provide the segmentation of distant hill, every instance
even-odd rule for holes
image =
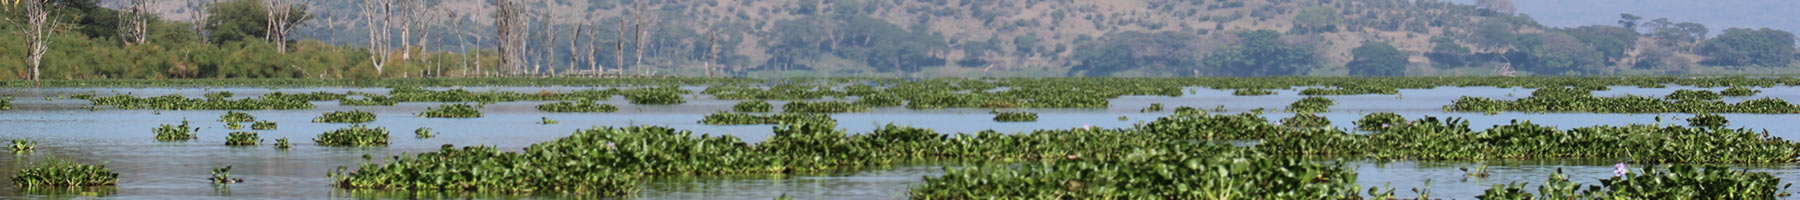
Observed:
[[[1570,27],[1588,25],[1615,25],[1620,13],[1629,13],[1651,18],[1667,18],[1677,21],[1689,21],[1706,24],[1720,30],[1731,27],[1744,28],[1759,28],[1766,27],[1784,30],[1791,32],[1800,31],[1800,11],[1800,1],[1782,0],[1584,0],[1575,1],[1562,0],[1514,0],[1520,13],[1529,14],[1545,25],[1556,27]],[[1451,0],[1458,3],[1473,4],[1476,0]]]

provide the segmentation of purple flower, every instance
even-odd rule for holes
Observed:
[[[1630,173],[1630,171],[1627,167],[1625,163],[1621,162],[1614,165],[1614,172],[1615,176],[1623,176]]]
[[[1085,124],[1081,127],[1084,129],[1091,130],[1092,128],[1092,126],[1088,124],[1084,123]]]

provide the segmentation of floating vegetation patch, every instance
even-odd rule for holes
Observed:
[[[231,130],[242,130],[243,128],[242,124],[238,122],[230,122],[225,124],[226,129]]]
[[[1800,161],[1800,143],[1784,140],[1746,129],[1702,128],[1655,125],[1594,126],[1566,130],[1519,121],[1473,132],[1467,122],[1457,118],[1439,119],[1434,116],[1405,123],[1391,124],[1384,129],[1367,134],[1356,134],[1333,130],[1275,130],[1256,147],[1276,152],[1301,155],[1357,156],[1379,159],[1452,160],[1535,159],[1595,158],[1610,159],[1629,159],[1644,163],[1787,163]],[[1365,117],[1363,121],[1370,121],[1370,117]]]
[[[995,114],[994,121],[999,122],[1033,122],[1037,121],[1038,117],[1038,113],[1024,112],[1010,112],[1012,111],[1005,112],[995,111],[991,114]]]
[[[322,146],[357,147],[362,146],[385,146],[389,144],[389,131],[383,127],[371,129],[363,125],[355,125],[350,127],[326,132],[319,135],[313,140],[317,145]]]
[[[315,107],[303,96],[278,95],[279,93],[267,95],[261,99],[241,99],[237,100],[223,99],[191,99],[176,95],[169,95],[145,98],[123,95],[93,98],[89,101],[95,106],[109,106],[113,108],[130,110],[139,109],[170,110],[274,110],[311,109]]]
[[[437,107],[429,108],[426,112],[418,114],[420,117],[433,118],[477,118],[482,117],[482,113],[475,106],[467,104],[444,104]]]
[[[353,171],[341,168],[328,174],[335,187],[349,189],[390,190],[407,190],[474,191],[512,193],[562,193],[601,197],[623,196],[637,192],[641,174],[618,169],[594,167],[605,163],[572,159],[564,159],[577,162],[563,163],[534,162],[533,158],[520,153],[498,151],[494,147],[478,146],[457,149],[447,145],[441,150],[392,160],[390,164],[365,164]]]
[[[644,105],[669,105],[686,103],[683,96],[691,92],[676,87],[658,87],[656,88],[650,88],[626,90],[621,92],[625,97],[629,101],[633,104]]]
[[[208,92],[203,95],[206,99],[211,100],[222,100],[231,98],[236,95],[234,93],[227,91],[218,91],[214,92]]]
[[[207,178],[214,184],[228,184],[239,183],[243,182],[243,178],[236,178],[230,175],[230,172],[232,168],[230,165],[225,167],[212,169],[210,178]]]
[[[558,124],[561,122],[554,120],[553,120],[547,117],[542,117],[541,122],[538,124],[545,125],[551,125]]]
[[[1745,96],[1752,96],[1757,94],[1761,92],[1760,90],[1756,90],[1743,87],[1731,87],[1721,91],[1720,94],[1724,96],[1732,96],[1736,97]]]
[[[1281,125],[1289,127],[1300,128],[1312,128],[1316,129],[1329,127],[1331,123],[1329,119],[1310,113],[1296,113],[1294,116],[1281,119]]]
[[[579,101],[575,102],[561,102],[538,105],[536,109],[541,111],[548,112],[568,113],[571,112],[615,112],[619,109],[617,107],[609,104],[601,104],[588,101]]]
[[[288,139],[284,137],[285,138],[281,138],[277,139],[275,144],[274,145],[275,148],[281,150],[285,150],[291,148],[291,144],[290,144]]]
[[[11,102],[14,98],[11,96],[6,96],[4,97],[0,97],[0,111],[9,110],[13,109],[12,108],[12,104]]]
[[[225,122],[229,123],[234,122],[255,122],[255,117],[247,113],[238,112],[234,111],[228,111],[228,113],[220,117],[220,122]]]
[[[1800,113],[1800,107],[1780,99],[1768,98],[1748,100],[1734,104],[1725,103],[1719,99],[1718,95],[1707,91],[1681,90],[1665,96],[1665,99],[1629,95],[1621,97],[1596,97],[1586,90],[1563,88],[1543,88],[1533,92],[1533,96],[1514,100],[1499,100],[1476,97],[1462,97],[1444,108],[1448,111],[1483,112],[1493,113],[1503,111],[1544,112],[1585,112],[1608,113],[1758,113],[1765,114]]]
[[[1730,122],[1724,117],[1719,115],[1713,114],[1700,114],[1687,119],[1686,120],[1689,125],[1695,127],[1716,128],[1720,128],[1725,126]]]
[[[1792,184],[1782,184],[1779,178],[1766,172],[1751,172],[1744,170],[1735,170],[1720,166],[1671,165],[1665,169],[1654,167],[1643,167],[1641,172],[1601,179],[1599,185],[1584,185],[1570,180],[1569,176],[1558,169],[1534,192],[1527,192],[1525,183],[1515,183],[1495,185],[1476,198],[1480,199],[1531,199],[1535,196],[1540,199],[1776,199],[1792,196],[1786,189]]]
[[[251,129],[254,130],[274,130],[278,128],[276,122],[270,121],[257,121],[251,125]]]
[[[436,133],[430,128],[421,127],[421,128],[415,130],[415,138],[422,139],[427,139],[435,137]]]
[[[1396,88],[1386,87],[1353,86],[1338,86],[1340,87],[1324,88],[1308,88],[1300,91],[1300,95],[1312,96],[1319,95],[1352,95],[1375,94],[1380,94],[1391,95],[1400,93]]]
[[[1409,123],[1407,119],[1398,114],[1390,112],[1382,112],[1365,115],[1354,123],[1358,130],[1375,131],[1383,131],[1393,126],[1401,126]]]
[[[1287,109],[1289,112],[1302,113],[1316,113],[1329,112],[1329,107],[1334,106],[1336,102],[1328,98],[1314,96],[1310,97],[1307,97],[1290,104]]]
[[[778,113],[767,115],[759,115],[743,113],[725,112],[718,112],[705,116],[700,123],[711,125],[749,125],[776,124],[790,122],[828,120],[832,120],[829,115],[814,113]]]
[[[198,128],[190,126],[190,122],[184,119],[179,125],[164,124],[152,129],[155,134],[155,140],[165,142],[186,141],[196,139],[197,137]]]
[[[710,87],[700,92],[703,94],[713,95],[715,98],[727,100],[802,100],[819,99],[828,96],[845,96],[849,93],[841,91],[836,91],[825,85],[801,84],[776,84],[764,89],[759,87],[740,85],[723,85]],[[873,92],[873,88],[865,85],[860,88],[852,89],[848,86],[846,90],[858,90],[858,92]]]
[[[318,123],[365,123],[375,121],[377,117],[373,114],[368,112],[357,110],[353,110],[351,111],[336,111],[325,113],[320,116],[313,119],[313,122]]]
[[[340,105],[347,106],[392,106],[397,105],[399,101],[391,97],[378,95],[364,95],[364,97],[359,99],[345,98],[340,101]]]
[[[783,106],[783,112],[796,113],[835,113],[858,112],[868,111],[870,108],[865,106],[844,102],[834,101],[812,102],[804,102],[797,101],[793,102],[789,102]]]
[[[1260,96],[1273,95],[1277,93],[1272,90],[1266,89],[1262,89],[1242,89],[1234,90],[1232,94],[1235,96]]]
[[[904,99],[900,98],[899,95],[884,93],[880,93],[878,94],[874,94],[861,96],[856,100],[852,102],[854,104],[867,107],[894,107],[903,105]]]
[[[1021,166],[1003,165],[982,165],[949,170],[944,176],[924,178],[926,182],[909,190],[908,196],[921,199],[1058,199],[1074,197],[1081,199],[1208,199],[1224,197],[1250,199],[1326,199],[1361,196],[1356,192],[1362,190],[1355,183],[1356,173],[1341,166],[1224,147],[1200,145],[1142,149],[1122,151],[1123,157],[1111,158],[1071,157],[1061,161],[1026,163]]]
[[[503,92],[499,91],[491,92],[473,92],[462,89],[452,89],[440,91],[427,90],[415,87],[399,87],[391,89],[387,98],[399,102],[502,102],[525,101],[549,101],[595,99],[610,99],[620,92],[612,89],[604,90],[583,90],[564,93],[545,92],[533,93]],[[365,95],[369,99],[376,99],[380,97]]]
[[[36,146],[36,141],[32,141],[28,139],[15,139],[11,140],[10,151],[14,153],[22,153],[34,151]]]
[[[766,101],[757,100],[753,101],[745,101],[737,103],[733,106],[733,110],[737,112],[770,112],[773,108],[772,104]]]
[[[1160,112],[1164,110],[1164,108],[1163,104],[1159,103],[1153,103],[1147,107],[1140,110],[1140,112],[1146,112],[1144,113],[1153,112]]]
[[[256,146],[262,141],[258,134],[254,132],[232,132],[228,134],[225,145],[229,146]]]
[[[118,183],[118,174],[111,171],[104,166],[82,164],[63,160],[53,159],[43,163],[20,170],[11,180],[15,186],[23,188],[48,187],[74,187],[97,186],[112,186]]]

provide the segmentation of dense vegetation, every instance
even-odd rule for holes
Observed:
[[[418,114],[422,117],[433,118],[478,118],[482,116],[482,114],[475,106],[467,104],[444,104],[437,107],[430,108],[425,112]]]
[[[83,164],[62,160],[52,160],[20,170],[16,175],[11,178],[13,185],[22,188],[49,187],[75,187],[98,186],[109,186],[118,184],[118,174],[111,171],[104,166]]]
[[[387,146],[389,138],[389,133],[385,127],[379,127],[371,129],[364,125],[355,125],[350,127],[326,132],[320,134],[312,140],[320,146],[334,146],[349,147],[372,146]]]
[[[995,117],[992,119],[997,122],[1033,122],[1037,121],[1038,117],[1038,113],[1024,112],[1019,112],[1007,111],[1009,112],[994,111]]]
[[[152,129],[155,134],[155,140],[165,142],[186,141],[196,139],[199,128],[190,126],[189,121],[184,119],[181,124],[177,125],[163,124],[158,127]]]
[[[1736,103],[1727,103],[1721,100],[1721,94],[1710,91],[1679,90],[1668,95],[1661,99],[1656,98],[1630,95],[1619,97],[1597,97],[1585,89],[1554,87],[1534,90],[1532,96],[1515,100],[1499,100],[1476,97],[1462,97],[1444,108],[1447,110],[1473,112],[1519,111],[1528,112],[1589,112],[1612,113],[1800,113],[1800,107],[1780,99],[1772,98],[1764,98],[1748,100]]]
[[[546,112],[614,112],[618,110],[618,107],[608,104],[601,104],[590,101],[579,101],[577,102],[561,102],[538,105],[535,109]]]

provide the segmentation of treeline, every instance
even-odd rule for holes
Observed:
[[[37,66],[43,79],[103,79],[232,78],[336,78],[407,77],[478,74],[464,67],[486,62],[491,64],[493,58],[466,58],[462,53],[420,52],[427,55],[398,61],[388,67],[386,72],[378,75],[370,64],[370,51],[361,47],[329,44],[315,39],[272,40],[269,9],[260,0],[230,0],[207,6],[210,17],[198,24],[164,19],[161,15],[143,15],[143,42],[133,42],[132,29],[134,15],[130,7],[123,10],[102,7],[99,0],[67,0],[63,1],[28,1],[0,11],[14,25],[0,27],[0,55],[0,79],[31,79],[33,66],[30,62],[30,38],[25,37],[31,6],[43,5],[48,14],[47,26],[50,31],[44,39],[48,46]],[[311,19],[307,6],[288,7],[292,17],[286,17],[287,23],[304,24]],[[163,3],[184,3],[177,0]]]

